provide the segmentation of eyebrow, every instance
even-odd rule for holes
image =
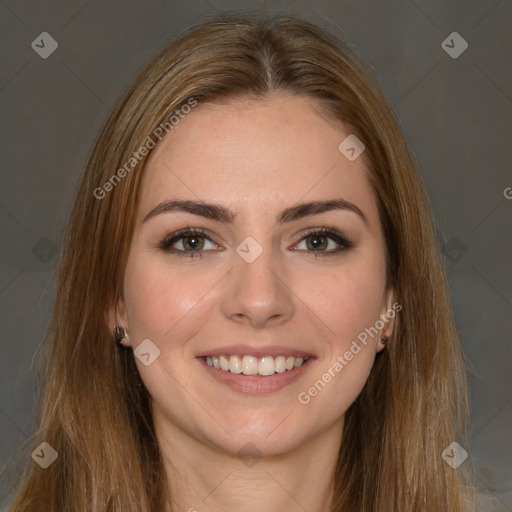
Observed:
[[[147,213],[142,222],[143,223],[160,214],[172,211],[189,213],[226,224],[232,224],[236,217],[235,213],[221,205],[187,200],[168,200],[159,204],[148,213]],[[282,224],[292,222],[308,216],[334,210],[342,210],[352,212],[358,215],[367,226],[368,221],[365,215],[357,205],[343,199],[332,199],[330,200],[306,202],[287,208],[280,213],[277,219],[277,224]]]

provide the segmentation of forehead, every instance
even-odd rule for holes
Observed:
[[[258,100],[241,98],[220,103],[199,104],[174,127],[153,150],[145,166],[140,200],[139,219],[152,207],[160,201],[176,198],[223,203],[244,215],[244,210],[257,208],[262,212],[268,212],[304,200],[310,201],[342,197],[360,205],[371,221],[377,214],[374,194],[367,177],[367,171],[362,157],[350,162],[338,149],[339,145],[351,132],[341,124],[337,125],[321,114],[321,105],[313,99],[280,93]]]

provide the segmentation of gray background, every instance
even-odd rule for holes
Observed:
[[[512,208],[511,136],[512,132],[512,4],[511,0],[461,1],[302,1],[240,2],[216,0],[170,1],[6,1],[0,3],[0,106],[1,110],[0,265],[0,462],[3,466],[30,433],[34,388],[29,366],[48,322],[54,295],[53,271],[77,183],[100,127],[118,96],[140,66],[183,29],[207,15],[226,9],[264,9],[270,12],[286,10],[303,16],[348,39],[366,64],[371,67],[399,117],[422,175],[437,221],[440,239],[445,243],[446,262],[456,310],[458,328],[469,363],[472,404],[472,445],[465,448],[475,456],[479,485],[489,490],[481,497],[483,511],[512,511],[512,373],[511,340],[512,281],[509,269],[512,258],[511,228]],[[440,45],[455,30],[470,44],[467,50],[454,60]],[[58,43],[58,49],[44,60],[30,46],[42,32],[48,32]],[[5,505],[10,498],[0,489],[0,505]]]

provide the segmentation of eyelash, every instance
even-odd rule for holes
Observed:
[[[187,251],[172,248],[172,245],[181,239],[190,236],[199,236],[205,238],[216,245],[207,234],[205,230],[198,228],[190,228],[188,227],[168,235],[159,241],[159,248],[165,252],[174,254],[181,257],[203,257],[205,252],[210,251]],[[330,238],[340,246],[334,250],[324,252],[322,251],[307,251],[311,256],[316,257],[332,256],[346,251],[354,247],[355,243],[351,241],[335,229],[323,226],[323,227],[309,230],[303,234],[298,243],[314,235]]]

